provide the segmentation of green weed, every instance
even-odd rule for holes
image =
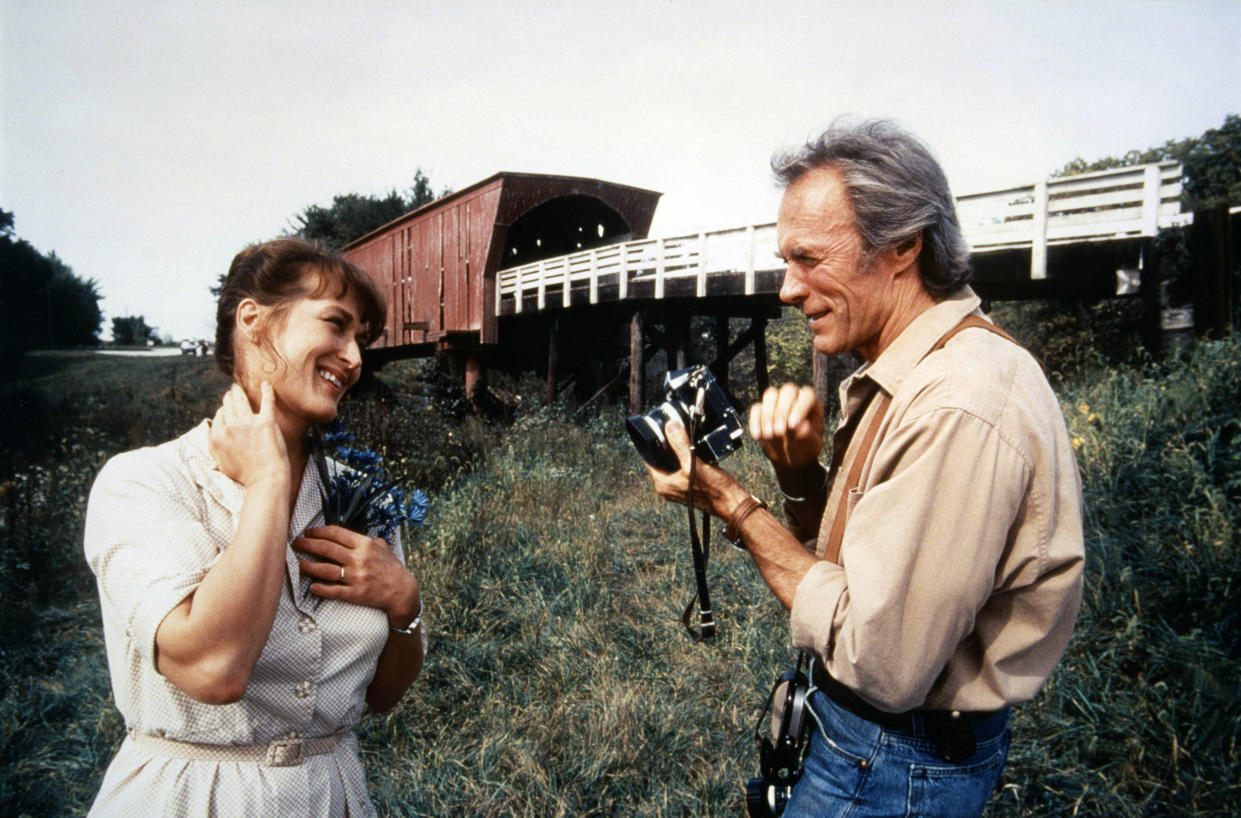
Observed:
[[[684,510],[657,501],[621,427],[620,408],[539,407],[527,396],[499,425],[462,416],[457,396],[422,365],[393,364],[345,406],[347,419],[360,441],[383,453],[394,476],[433,495],[426,528],[408,532],[409,562],[423,582],[432,647],[423,675],[397,709],[364,718],[360,738],[374,800],[382,816],[737,815],[743,811],[741,783],[757,770],[750,736],[758,708],[775,674],[788,662],[786,617],[747,560],[715,538],[710,575],[720,632],[713,646],[692,645],[678,620],[693,586]],[[1109,364],[1066,350],[1057,385],[1082,468],[1087,514],[1088,572],[1082,615],[1065,658],[1037,700],[1018,709],[1010,767],[988,813],[995,816],[1234,814],[1241,809],[1241,734],[1238,510],[1241,505],[1241,340],[1199,344],[1177,368]],[[66,357],[0,387],[0,397],[21,397],[0,443],[0,629],[0,812],[7,815],[73,815],[86,810],[123,729],[110,697],[93,582],[79,556],[84,499],[99,465],[114,452],[171,438],[213,411],[224,383],[206,361],[140,361]],[[776,500],[768,466],[752,445],[726,464],[770,504]]]

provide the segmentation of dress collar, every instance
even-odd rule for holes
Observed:
[[[209,421],[204,421],[184,435],[182,451],[192,479],[203,491],[236,518],[239,514],[244,496],[244,487],[219,470],[209,448]],[[313,458],[308,458],[290,520],[289,539],[301,534],[309,526],[322,523],[321,517],[316,521],[322,510],[318,472]]]

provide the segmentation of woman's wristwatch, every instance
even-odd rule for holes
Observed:
[[[419,606],[417,614],[408,626],[404,628],[400,628],[390,625],[390,631],[393,633],[408,635],[412,635],[415,631],[420,626],[423,612],[423,601],[419,595]]]

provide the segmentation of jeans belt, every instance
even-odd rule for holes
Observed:
[[[859,717],[888,729],[916,732],[919,721],[923,724],[926,731],[934,735],[937,725],[950,718],[955,711],[920,709],[897,713],[883,711],[869,704],[848,687],[836,680],[827,673],[819,661],[815,661],[812,670],[813,683],[839,706]],[[999,711],[962,711],[958,715],[972,726],[995,715]]]
[[[157,755],[203,761],[255,763],[271,767],[299,766],[306,757],[328,754],[334,751],[342,738],[353,731],[347,729],[328,736],[309,738],[283,738],[260,744],[242,745],[205,744],[185,742],[137,733],[132,728],[127,731],[131,742]]]

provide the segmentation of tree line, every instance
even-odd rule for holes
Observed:
[[[415,172],[413,182],[406,192],[402,193],[394,188],[382,196],[366,195],[351,193],[335,195],[330,206],[310,204],[291,217],[287,234],[323,243],[334,248],[341,248],[356,239],[419,207],[452,192],[450,188],[444,188],[438,195],[434,193],[429,176],[420,166]],[[214,286],[209,288],[213,297],[218,297],[226,275],[220,272]]]
[[[1163,161],[1180,161],[1183,168],[1183,205],[1187,211],[1241,205],[1241,114],[1228,114],[1220,127],[1207,129],[1201,136],[1167,141],[1162,145],[1142,150],[1131,150],[1121,156],[1109,156],[1090,161],[1078,157],[1069,162],[1053,175],[1064,176]]]
[[[74,275],[72,268],[53,252],[43,253],[15,234],[15,214],[0,208],[0,351],[4,359],[28,349],[43,348],[67,348],[96,345],[103,318],[99,303],[101,296],[97,281]]]

